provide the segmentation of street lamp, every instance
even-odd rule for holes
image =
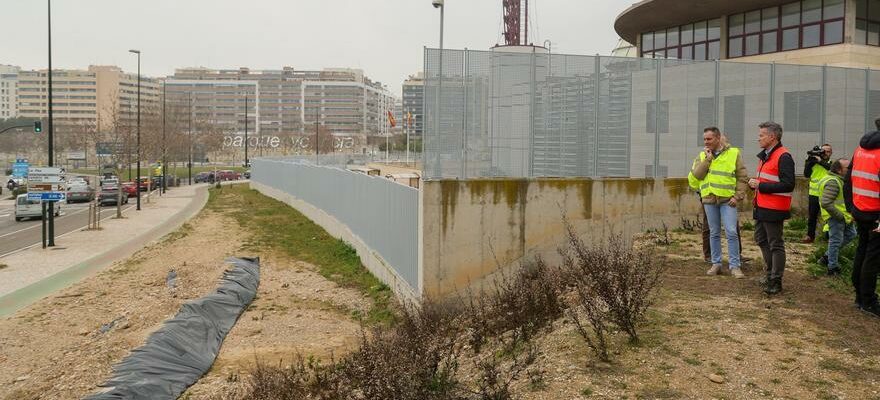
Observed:
[[[51,0],[47,0],[48,44],[48,71],[47,75],[48,81],[48,164],[51,168],[54,164],[54,135],[53,112],[53,79],[52,56]],[[47,202],[42,202],[43,211],[43,231],[48,233],[43,238],[44,247],[54,247],[54,202],[48,202],[48,224],[46,224],[47,206]],[[48,235],[48,244],[45,239]]]
[[[442,96],[443,60],[443,40],[444,18],[444,11],[445,9],[444,0],[432,0],[433,8],[440,8],[440,31],[439,56],[438,87],[436,97],[437,100],[435,104],[436,110],[434,111],[435,127],[435,140],[437,140],[439,146],[440,134],[440,103]],[[434,164],[434,176],[441,176],[440,165],[440,160],[439,147],[436,156],[436,160]]]
[[[141,155],[140,142],[140,100],[141,78],[140,72],[141,58],[141,52],[138,50],[129,50],[130,53],[137,55],[138,64],[137,73],[137,140],[136,148],[137,154],[136,161],[137,163],[136,170],[137,168],[136,185],[137,203],[136,210],[141,211],[141,200],[140,189],[141,185],[140,180],[140,159]]]

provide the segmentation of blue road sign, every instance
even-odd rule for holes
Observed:
[[[15,163],[13,163],[13,171],[12,176],[18,178],[22,178],[28,176],[28,169],[30,165],[27,159],[16,159]]]
[[[65,193],[61,192],[29,192],[27,195],[28,200],[56,201],[62,201],[66,199]]]

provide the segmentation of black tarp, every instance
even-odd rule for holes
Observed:
[[[118,399],[144,400],[161,399],[176,399],[211,367],[227,334],[232,328],[241,314],[255,297],[259,282],[259,258],[230,258],[225,260],[233,266],[225,272],[218,289],[210,295],[184,304],[175,316],[164,323],[163,327],[149,336],[144,345],[136,349],[113,368],[113,376],[101,386],[103,391],[85,398],[89,400]]]

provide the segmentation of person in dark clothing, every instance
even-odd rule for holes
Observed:
[[[812,243],[815,239],[818,217],[821,210],[819,198],[822,196],[819,189],[819,181],[827,175],[831,165],[831,158],[833,151],[830,144],[821,145],[822,155],[809,154],[805,162],[805,167],[803,173],[806,178],[810,180],[809,190],[808,223],[807,232],[806,236],[802,239],[801,243]]]
[[[755,239],[761,250],[766,266],[765,275],[762,281],[765,293],[773,295],[782,291],[782,277],[784,272],[786,259],[783,236],[783,225],[785,220],[790,218],[791,196],[795,186],[795,168],[793,158],[781,142],[783,128],[775,122],[766,122],[759,125],[758,143],[763,150],[757,155],[759,162],[756,178],[749,179],[749,185],[755,192],[753,216],[756,221],[755,232]]]
[[[877,130],[866,133],[861,139],[858,147],[854,153],[850,169],[844,179],[844,197],[846,205],[857,225],[858,244],[854,260],[851,280],[855,293],[855,303],[864,312],[880,317],[880,307],[876,293],[876,281],[880,265],[880,228],[877,223],[880,219],[880,209],[877,205],[880,201],[876,190],[880,183],[880,168],[877,161],[873,161],[880,152],[880,117],[875,122]]]

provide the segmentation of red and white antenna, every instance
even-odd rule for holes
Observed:
[[[505,45],[511,46],[528,45],[528,0],[502,0],[503,6],[504,35]],[[524,19],[521,10],[525,9],[525,17]],[[521,26],[524,28],[522,31]]]

